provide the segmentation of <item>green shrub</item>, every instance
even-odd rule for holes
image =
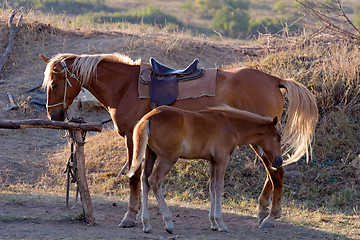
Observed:
[[[254,35],[260,32],[261,33],[271,33],[273,34],[281,30],[283,27],[280,20],[278,18],[264,17],[265,18],[251,19],[249,22],[249,33],[252,35]]]
[[[71,14],[81,14],[85,12],[97,11],[102,10],[108,10],[105,4],[105,0],[9,0],[8,2],[10,6],[14,8],[35,9],[43,11],[52,11],[56,13],[61,13],[65,12]]]
[[[248,10],[250,6],[250,2],[249,1],[239,0],[224,0],[225,4],[235,9],[237,9]]]
[[[153,25],[159,25],[164,27],[167,23],[171,23],[173,29],[174,25],[181,25],[174,16],[165,13],[157,7],[149,6],[144,9],[136,11],[137,10],[133,10],[125,12],[119,12],[111,13],[103,12],[89,13],[84,15],[77,18],[77,23],[92,22],[100,23],[113,22],[120,22],[141,23]]]
[[[213,19],[213,27],[217,30],[223,33],[228,36],[237,37],[244,34],[248,29],[249,23],[249,19],[250,19],[247,11],[246,10],[236,9],[233,8],[228,6],[226,6],[221,9],[217,11]]]

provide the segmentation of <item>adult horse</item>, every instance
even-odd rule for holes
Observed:
[[[50,59],[42,55],[42,59],[47,63],[44,75],[43,87],[47,89],[47,111],[49,119],[64,121],[68,107],[79,93],[82,87],[86,88],[100,101],[110,114],[115,128],[121,136],[125,137],[127,149],[127,157],[130,164],[133,153],[132,131],[134,126],[141,117],[151,110],[151,99],[138,99],[138,78],[140,71],[141,60],[133,61],[129,57],[119,54],[78,55],[73,54],[59,54]],[[199,110],[211,106],[216,106],[222,104],[260,114],[260,115],[281,118],[285,101],[280,88],[286,88],[288,100],[286,124],[283,131],[283,143],[294,152],[288,159],[284,161],[284,165],[295,162],[307,152],[313,137],[315,128],[318,118],[318,111],[315,99],[311,93],[302,85],[292,80],[282,79],[251,68],[231,68],[229,69],[218,69],[216,80],[216,94],[212,98],[207,96],[177,101],[171,105],[181,109],[192,110]],[[275,218],[281,217],[281,209],[276,209],[277,204],[273,204],[269,212],[271,192],[274,199],[281,199],[284,168],[273,169],[266,158],[256,146],[252,147],[261,158],[267,172],[267,177],[262,191],[258,201],[259,210],[258,215],[260,223],[265,218],[267,218],[266,224],[261,227],[274,227]],[[135,219],[140,207],[140,178],[141,172],[139,168],[129,180],[130,188],[130,195],[128,209],[119,226],[124,227],[134,227]],[[146,159],[156,159],[156,155],[148,148],[145,155]]]

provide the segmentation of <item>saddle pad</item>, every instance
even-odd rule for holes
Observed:
[[[204,96],[215,96],[216,90],[216,86],[217,68],[206,68],[203,74],[200,78],[193,80],[183,81],[178,83],[178,95],[177,100],[182,100],[190,98],[196,98]],[[139,98],[150,98],[149,85],[141,83],[141,79],[139,75],[138,84],[138,90]],[[141,64],[140,75],[149,75],[150,78],[151,66],[148,64]],[[150,68],[150,73],[149,71]]]

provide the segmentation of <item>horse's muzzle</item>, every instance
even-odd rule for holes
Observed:
[[[283,163],[283,161],[282,156],[276,156],[273,163],[272,162],[272,167],[277,168],[281,167]]]
[[[53,110],[50,114],[49,112],[48,116],[50,120],[59,121],[64,121],[66,117],[66,112],[62,109],[57,109]]]

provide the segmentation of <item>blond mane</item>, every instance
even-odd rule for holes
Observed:
[[[71,67],[71,71],[75,74],[82,86],[84,86],[97,79],[96,71],[98,64],[102,61],[110,62],[121,63],[129,65],[141,65],[141,59],[134,61],[127,56],[123,55],[119,53],[107,54],[99,54],[89,55],[87,54],[79,55],[68,53],[61,53],[54,56],[48,63],[45,70],[44,75],[43,88],[45,88],[51,84],[51,75],[55,66],[60,63],[60,61],[68,59],[75,59]]]
[[[271,117],[267,116],[263,116],[256,113],[251,112],[234,108],[224,104],[224,105],[213,107],[208,107],[207,109],[211,111],[218,111],[222,112],[226,114],[231,114],[240,115],[245,118],[248,118],[254,120],[265,122],[272,122],[273,120]]]

